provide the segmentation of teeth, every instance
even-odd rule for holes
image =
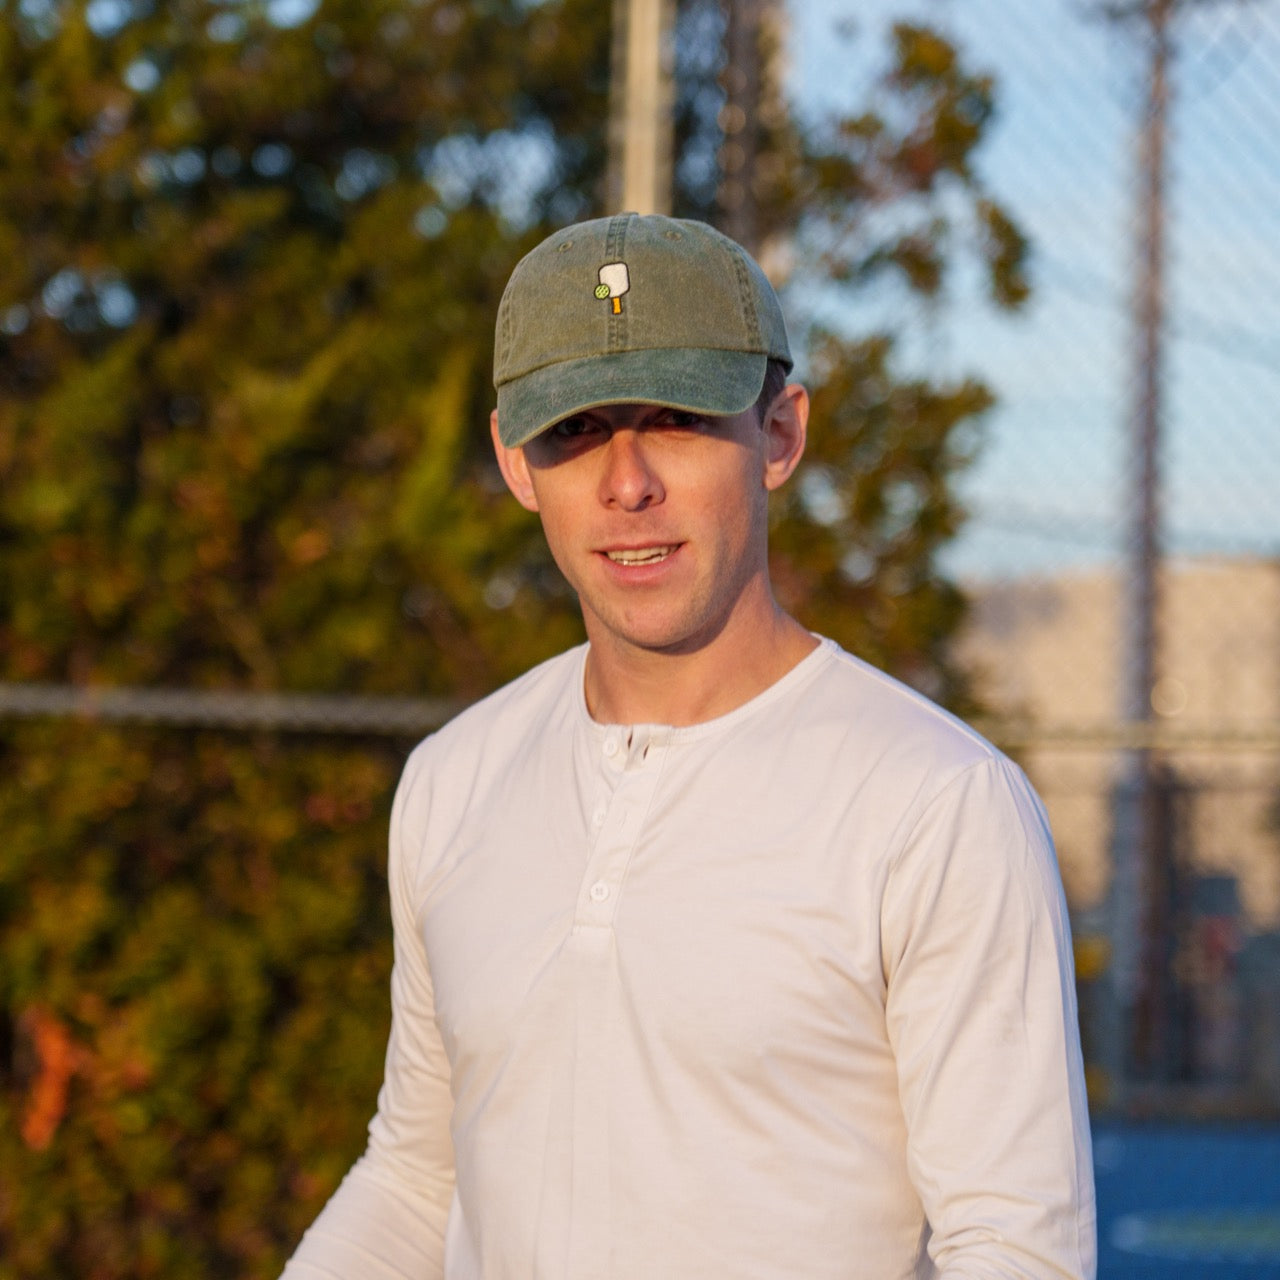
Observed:
[[[647,548],[631,550],[615,550],[606,552],[607,557],[617,563],[631,565],[653,563],[663,560],[675,550],[675,546],[656,546]]]

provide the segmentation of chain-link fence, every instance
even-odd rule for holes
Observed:
[[[1050,808],[1075,921],[1087,1050],[1100,1098],[1139,1084],[1226,1106],[1280,1107],[1280,524],[1280,435],[1273,422],[1280,370],[1280,0],[1154,0],[1114,5],[1075,0],[1014,7],[996,0],[807,1],[790,7],[792,86],[801,109],[863,90],[849,70],[866,62],[832,33],[853,18],[856,43],[878,40],[892,21],[911,16],[940,27],[996,79],[999,116],[981,156],[989,183],[1032,241],[1033,297],[1017,315],[995,315],[959,293],[919,320],[932,372],[979,374],[998,396],[980,459],[962,483],[971,518],[948,561],[974,602],[962,650],[990,716],[989,731],[1023,759]],[[0,686],[0,713],[410,735],[437,725],[452,708],[430,701],[250,696]]]
[[[999,396],[982,457],[964,482],[971,519],[950,560],[974,601],[964,648],[992,717],[990,729],[1025,761],[1050,810],[1075,919],[1087,1049],[1100,1098],[1230,1109],[1280,1107],[1280,504],[1280,440],[1274,410],[1280,381],[1280,4],[1184,1],[1108,5],[1072,0],[1017,7],[989,0],[904,4],[860,5],[863,32],[907,14],[939,25],[997,78],[1000,116],[984,155],[988,177],[1033,242],[1034,297],[1020,315],[985,317],[961,297],[951,299],[965,322],[932,331],[933,357],[986,378]],[[823,75],[820,34],[841,16],[833,4],[815,7],[797,23],[805,81]]]

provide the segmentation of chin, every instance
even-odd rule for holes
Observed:
[[[607,633],[633,648],[650,652],[672,655],[697,651],[705,645],[714,633],[713,629],[702,627],[653,626],[607,629]]]
[[[614,642],[631,648],[657,653],[675,654],[697,651],[722,630],[714,617],[704,615],[704,611],[696,610],[673,612],[639,610],[629,615],[617,610],[590,609],[591,619],[588,623],[588,633],[602,643]]]

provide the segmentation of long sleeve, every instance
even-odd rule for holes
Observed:
[[[423,795],[423,754],[420,750],[406,769],[393,806],[388,870],[394,938],[394,967],[391,981],[392,1021],[384,1080],[366,1149],[304,1237],[281,1280],[441,1280],[444,1267],[444,1235],[454,1187],[453,1153],[449,1133],[451,1106],[448,1063],[436,1025],[432,981],[414,907],[412,866],[415,851],[422,846],[418,825],[426,807]]]
[[[1017,767],[998,757],[965,770],[925,811],[895,864],[882,920],[889,1031],[898,1067],[900,1095],[908,1132],[908,1166],[930,1226],[929,1252],[945,1280],[1088,1280],[1095,1271],[1095,1217],[1089,1133],[1077,1028],[1069,928],[1049,835],[1041,807]]]

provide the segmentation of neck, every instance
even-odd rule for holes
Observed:
[[[707,644],[685,651],[653,650],[621,643],[586,620],[590,643],[585,672],[585,695],[590,716],[599,723],[692,725],[722,716],[751,700],[780,679],[817,646],[816,639],[774,603],[767,616],[736,627],[731,623]]]

